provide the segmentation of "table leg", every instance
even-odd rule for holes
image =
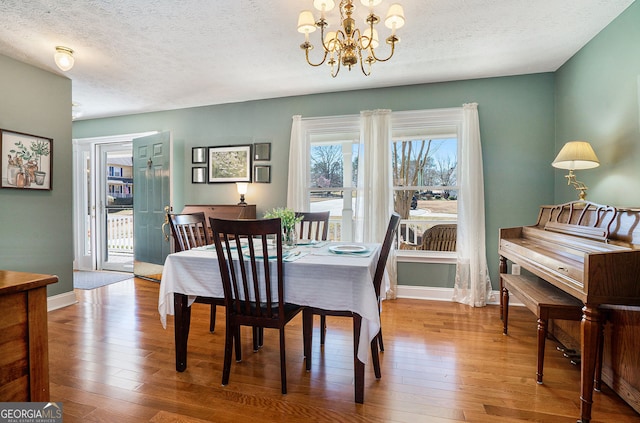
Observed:
[[[589,423],[591,418],[591,412],[593,400],[594,377],[596,366],[598,344],[601,334],[598,332],[601,330],[600,321],[600,312],[597,307],[588,304],[583,307],[583,318],[581,324],[582,333],[581,342],[582,357],[581,360],[581,416],[577,423]]]
[[[187,366],[187,344],[189,331],[190,327],[191,309],[188,305],[188,299],[187,295],[176,293],[174,293],[174,313],[175,311],[174,322],[175,352],[176,356],[176,370],[179,372],[183,372]]]
[[[358,313],[353,313],[354,347],[354,366],[355,402],[358,403],[363,404],[364,400],[364,381],[365,373],[364,375],[365,365],[358,358],[358,352],[360,333],[362,321],[362,317]]]

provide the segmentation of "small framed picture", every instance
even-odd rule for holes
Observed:
[[[206,176],[207,168],[205,167],[192,167],[192,183],[195,184],[203,184],[207,183]]]
[[[251,166],[252,162],[251,149],[251,145],[235,145],[237,146],[211,147],[208,148],[209,157],[208,168],[208,183],[251,182]]]
[[[270,183],[271,181],[270,172],[271,166],[267,165],[254,165],[254,183]]]
[[[271,143],[267,142],[262,143],[254,143],[254,161],[269,161],[271,154]]]
[[[0,129],[0,162],[1,188],[12,188],[32,190],[52,190],[53,139]]]
[[[206,164],[207,160],[207,148],[205,147],[196,147],[192,148],[192,163],[195,164]]]

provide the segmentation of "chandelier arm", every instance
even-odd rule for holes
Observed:
[[[359,47],[358,49],[358,53],[360,65],[362,73],[366,76],[370,76],[371,72],[371,64],[369,64],[369,72],[366,71],[364,67],[364,61],[362,55],[362,51]]]
[[[385,62],[391,59],[394,53],[395,49],[395,45],[398,39],[394,36],[390,36],[387,40],[391,39],[395,41],[389,43],[391,46],[391,51],[388,57],[384,59],[381,59],[377,57],[375,53],[373,48],[371,49],[370,50],[372,55],[375,60],[381,62]]]
[[[306,60],[308,64],[314,67],[316,67],[320,66],[325,63],[327,56],[328,53],[325,49],[324,51],[324,55],[322,59],[319,63],[312,63],[309,58],[309,48],[308,48],[306,49],[305,50],[305,54]]]
[[[332,78],[335,78],[338,74],[340,70],[341,62],[340,58],[338,58],[337,63],[337,67],[335,73],[333,73],[333,69],[331,73]]]

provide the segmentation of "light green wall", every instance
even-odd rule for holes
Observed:
[[[299,113],[305,117],[355,114],[368,109],[388,108],[395,111],[452,107],[458,107],[467,102],[478,102],[484,162],[488,259],[494,286],[497,286],[497,235],[499,227],[521,225],[534,222],[539,205],[552,202],[553,172],[549,164],[553,158],[554,138],[554,76],[550,73],[521,76],[322,94],[201,107],[171,111],[73,122],[73,138],[81,138],[156,130],[172,130],[175,150],[189,160],[192,147],[237,144],[268,140],[272,143],[272,184],[251,184],[246,201],[257,204],[259,216],[268,208],[285,205],[291,117]],[[175,190],[182,190],[184,204],[235,203],[238,199],[234,184],[191,185],[191,165],[187,164],[180,174],[174,175]],[[429,285],[435,283],[426,277],[425,265],[401,264],[401,274],[406,275],[409,283]],[[183,204],[173,203],[178,211]]]
[[[600,167],[576,172],[578,180],[584,181],[589,188],[587,199],[596,203],[635,207],[640,206],[640,116],[639,108],[640,96],[640,2],[636,1],[623,13],[556,72],[556,152],[569,140],[584,140],[590,142],[600,160]],[[565,177],[566,171],[556,170],[555,175],[555,201],[560,203],[577,199],[576,192],[573,188],[567,187]]]
[[[71,135],[71,80],[19,62],[0,55],[0,128],[46,137],[53,138],[53,189],[49,191],[0,189],[0,269],[50,274],[59,276],[59,283],[47,286],[49,296],[73,290],[72,271],[73,252],[72,219],[72,183],[71,162],[72,158]]]

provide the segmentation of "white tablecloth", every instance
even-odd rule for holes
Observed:
[[[380,244],[363,244],[376,252],[367,257],[343,254],[326,253],[330,244],[321,248],[299,247],[297,248],[307,254],[293,262],[284,262],[285,294],[285,302],[331,310],[348,310],[359,314],[362,318],[362,322],[358,352],[358,359],[366,364],[368,360],[370,342],[380,329],[380,324],[376,294],[372,283],[379,254]],[[165,262],[160,287],[158,309],[162,324],[166,329],[166,315],[174,315],[173,293],[189,295],[189,306],[197,296],[214,297],[224,297],[217,256],[213,249],[199,249],[170,254]]]

